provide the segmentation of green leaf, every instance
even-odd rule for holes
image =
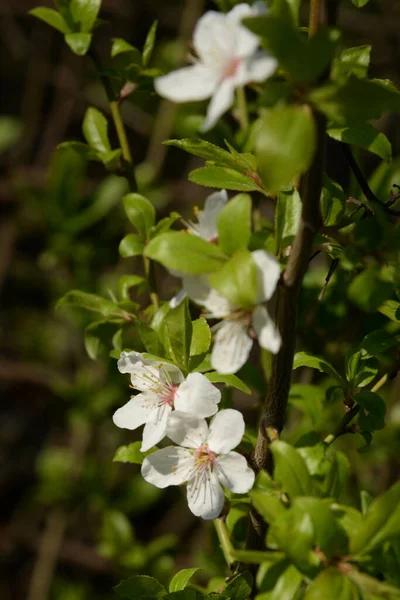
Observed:
[[[371,391],[363,391],[354,396],[354,399],[361,408],[358,418],[358,423],[361,429],[372,432],[384,428],[385,424],[386,405],[379,395]]]
[[[209,373],[205,373],[205,376],[213,383],[224,383],[228,386],[233,387],[247,394],[251,395],[251,391],[249,387],[240,379],[236,375],[230,374],[221,374],[217,372],[213,372]]]
[[[121,583],[112,589],[121,597],[130,600],[156,600],[162,598],[166,593],[165,588],[156,580],[154,578],[143,575],[135,575],[120,582]]]
[[[247,600],[251,593],[253,585],[253,578],[250,572],[245,571],[232,578],[226,587],[224,588],[223,593],[225,596],[231,600]]]
[[[121,320],[115,320],[113,321],[107,320],[92,322],[85,330],[84,335],[84,342],[86,351],[89,357],[93,360],[98,359],[99,355],[110,347],[110,342],[116,331],[116,327],[121,324]]]
[[[163,219],[159,220],[157,224],[151,228],[150,233],[150,238],[156,237],[156,236],[168,231],[171,227],[181,216],[179,213],[172,211],[168,217],[164,217]]]
[[[278,577],[273,581],[271,586],[265,589],[271,590],[266,594],[257,595],[257,600],[294,600],[298,597],[297,592],[302,582],[303,577],[299,571],[292,565],[287,566],[286,563],[282,566],[286,567],[282,573],[277,573]],[[265,591],[264,587],[261,587],[261,591]],[[271,579],[272,573],[268,573]],[[278,565],[274,565],[270,571],[275,567]]]
[[[219,245],[225,254],[230,255],[237,250],[248,247],[251,235],[251,211],[252,205],[250,196],[246,194],[238,194],[227,203],[219,214],[217,219],[218,237],[218,241]]]
[[[147,286],[147,282],[145,278],[137,275],[123,275],[118,282],[118,294],[122,300],[130,300],[130,296],[129,291],[132,287],[139,287],[140,291]]]
[[[255,151],[263,184],[267,191],[274,193],[283,188],[291,188],[294,180],[308,169],[313,159],[316,143],[316,128],[312,113],[303,107],[295,106],[280,106],[266,111],[256,124],[254,131]]]
[[[142,443],[138,441],[139,442],[134,442],[128,445],[121,446],[117,449],[113,458],[113,462],[117,462],[137,464],[142,464],[145,457],[155,452],[159,448],[155,447],[145,452],[141,452],[140,449]]]
[[[192,335],[192,326],[187,297],[178,307],[169,310],[165,316],[163,321],[165,334],[164,335],[164,342],[167,349],[172,360],[182,367],[187,367],[189,359]]]
[[[285,552],[297,568],[303,573],[309,577],[314,577],[319,570],[321,559],[315,551],[316,541],[315,529],[310,515],[296,507],[291,507],[279,516],[272,524],[269,531],[270,537],[277,543],[279,548]]]
[[[256,191],[263,192],[263,188],[258,182],[258,178],[254,179],[250,176],[245,175],[239,172],[229,168],[216,166],[205,166],[205,167],[193,170],[189,175],[189,180],[200,185],[222,189],[247,192]]]
[[[297,232],[300,221],[302,209],[302,203],[299,194],[295,188],[291,190],[279,192],[275,213],[275,230],[276,252],[280,257],[285,248],[291,244]]]
[[[251,308],[255,303],[257,291],[257,268],[250,252],[243,249],[236,252],[223,266],[219,271],[210,275],[209,278],[210,285],[231,302],[232,305],[239,308]]]
[[[278,519],[280,515],[284,513],[286,509],[276,495],[273,495],[270,491],[258,490],[253,489],[249,493],[252,503],[254,507],[267,523],[272,524]]]
[[[358,8],[360,8],[364,6],[368,3],[369,0],[352,0],[352,3]]]
[[[360,521],[357,528],[353,532],[350,550],[352,554],[361,555],[369,553],[375,548],[379,546],[389,539],[394,539],[400,535],[400,481],[379,497],[371,504],[367,513],[364,518]]]
[[[99,154],[95,151],[87,144],[77,141],[66,141],[68,142],[63,142],[57,146],[57,150],[72,150],[78,154],[83,158],[87,160],[91,160],[101,162],[101,158]]]
[[[87,109],[85,114],[82,127],[84,136],[90,147],[100,154],[104,154],[110,152],[111,148],[108,137],[108,124],[107,120],[101,112],[95,108],[91,107]]]
[[[142,255],[144,251],[144,243],[140,236],[136,234],[127,234],[121,241],[119,245],[119,252],[122,257],[130,257]]]
[[[335,379],[341,384],[343,384],[343,379],[340,375],[329,362],[322,358],[314,356],[306,352],[297,352],[294,357],[293,370],[294,370],[300,367],[309,367],[318,370],[327,374],[331,377]]]
[[[394,336],[382,329],[380,329],[371,332],[365,336],[360,345],[363,357],[364,358],[372,356],[378,356],[384,352],[398,343],[396,338]]]
[[[312,103],[338,126],[348,126],[353,127],[364,126],[366,121],[377,119],[384,113],[388,111],[400,111],[400,94],[393,85],[385,80],[363,80],[351,75],[344,85],[328,84],[312,91],[309,96]],[[369,102],[364,102],[367,97]]]
[[[391,144],[385,135],[367,123],[358,127],[329,128],[327,132],[330,137],[338,141],[357,146],[367,150],[377,155],[387,162],[390,162],[392,158],[392,149]]]
[[[313,491],[313,484],[308,470],[304,460],[295,448],[284,442],[280,440],[271,443],[271,449],[274,459],[274,478],[281,486],[283,491],[293,498],[297,496],[303,496],[312,495]]]
[[[347,576],[365,593],[364,598],[375,600],[387,599],[394,600],[400,598],[400,591],[399,587],[395,587],[359,571],[356,569],[352,569]]]
[[[72,307],[83,308],[87,310],[100,313],[106,316],[119,313],[118,306],[112,302],[94,294],[78,291],[80,290],[71,290],[57,301],[56,307],[57,309],[65,306]]]
[[[71,15],[75,22],[79,23],[81,32],[89,33],[92,30],[97,18],[101,5],[101,0],[71,0],[70,5],[70,9]]]
[[[331,508],[332,500],[324,498],[298,497],[293,500],[293,506],[301,513],[308,514],[313,524],[315,535],[315,544],[321,549],[325,556],[329,559],[335,556],[345,556],[348,552],[348,540],[345,531],[340,524]]]
[[[219,166],[227,167],[248,176],[257,174],[254,162],[255,158],[251,155],[238,153],[232,147],[230,152],[205,140],[189,138],[190,139],[172,140],[165,141],[164,144],[178,147],[189,153],[215,163]]]
[[[320,573],[311,584],[304,597],[304,600],[363,600],[359,589],[349,578],[334,567],[329,567]]]
[[[143,66],[147,66],[151,58],[151,57],[155,43],[157,27],[158,25],[158,21],[154,21],[146,37],[146,38],[143,50],[142,58],[143,62]]]
[[[125,196],[123,200],[125,211],[129,220],[136,228],[140,236],[144,239],[148,239],[150,230],[155,225],[155,210],[152,204],[144,197],[136,193],[132,193]]]
[[[370,383],[371,383],[377,374],[379,369],[379,363],[375,358],[368,359],[363,357],[360,349],[349,356],[346,360],[346,377],[349,382],[351,382],[354,387],[364,387]]]
[[[66,33],[65,36],[65,40],[67,44],[74,53],[80,56],[82,56],[86,54],[90,46],[92,39],[92,34],[88,33]]]
[[[345,50],[336,58],[334,60],[332,64],[331,79],[339,81],[345,81],[349,76],[353,75],[359,78],[366,78],[370,61],[371,45],[364,45],[362,46],[352,47]]]
[[[356,305],[368,312],[375,312],[384,302],[390,298],[393,292],[393,284],[382,279],[379,267],[372,265],[356,276],[352,281],[348,289],[348,296]]]
[[[38,7],[30,10],[29,13],[30,14],[41,20],[55,29],[64,34],[68,33],[69,29],[62,15],[56,10],[45,7]]]
[[[206,353],[210,347],[211,341],[211,332],[207,322],[204,318],[200,318],[192,322],[192,337],[190,347],[190,356],[194,356]]]
[[[175,574],[171,581],[169,585],[169,592],[174,592],[184,590],[192,577],[200,568],[188,568],[181,570]]]
[[[324,174],[323,179],[323,186],[321,194],[320,204],[321,214],[324,226],[335,226],[340,223],[344,215],[346,204],[346,197],[341,186]]]
[[[133,46],[124,39],[122,38],[112,38],[111,57],[113,58],[124,53],[136,53],[136,52],[140,55],[139,51]],[[141,63],[141,56],[140,61]]]
[[[396,322],[400,322],[400,302],[393,300],[386,300],[382,305],[378,307],[378,311],[389,318],[391,320]]]
[[[304,413],[309,416],[312,422],[313,426],[317,425],[321,418],[323,410],[324,391],[319,386],[307,384],[292,384],[289,395],[288,401],[290,404],[295,406]]]
[[[149,325],[141,321],[137,320],[135,323],[136,328],[138,329],[141,340],[147,351],[149,353],[155,356],[164,356],[164,348],[162,343],[157,332]]]
[[[253,32],[262,37],[265,46],[278,61],[280,66],[288,72],[294,81],[307,82],[315,80],[328,66],[335,49],[339,35],[336,30],[322,29],[310,39],[303,35],[294,24],[271,13],[269,15],[243,19],[243,24]]]
[[[177,270],[188,274],[197,275],[205,273],[210,273],[221,268],[226,260],[226,257],[219,247],[200,238],[198,236],[190,235],[185,232],[169,232],[161,234],[150,241],[145,250],[145,255],[152,259],[157,261],[167,268]]]

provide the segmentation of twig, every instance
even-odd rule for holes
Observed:
[[[324,443],[328,445],[332,444],[337,438],[349,432],[348,430],[348,426],[352,420],[356,417],[360,410],[360,406],[356,404],[348,411],[342,419],[335,431],[327,436],[324,440]],[[381,379],[371,388],[371,392],[376,393],[396,372],[397,374],[397,370],[393,373],[389,374],[387,373],[381,377]]]
[[[379,205],[382,210],[387,214],[394,216],[400,216],[400,211],[392,208],[381,201],[373,192],[369,186],[367,180],[366,180],[353,155],[350,148],[347,144],[341,143],[341,147],[345,157],[366,199],[373,204]]]

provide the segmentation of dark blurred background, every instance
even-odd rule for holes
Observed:
[[[118,245],[123,235],[130,231],[119,200],[126,191],[125,180],[106,173],[99,164],[86,165],[78,155],[53,151],[65,139],[81,139],[81,122],[87,106],[94,106],[109,115],[106,98],[89,59],[73,55],[59,33],[27,14],[36,5],[52,6],[51,1],[21,0],[0,0],[1,89],[0,102],[0,298],[0,384],[1,400],[0,439],[0,600],[82,600],[112,598],[111,588],[119,579],[136,570],[154,575],[165,583],[175,569],[195,564],[204,567],[208,577],[216,576],[223,559],[210,553],[212,530],[202,526],[189,512],[181,495],[173,491],[162,492],[144,483],[136,467],[111,462],[116,448],[139,437],[117,429],[110,420],[114,410],[128,399],[128,382],[117,373],[115,362],[99,349],[99,361],[90,360],[84,347],[83,330],[94,319],[82,311],[54,310],[57,299],[72,288],[105,295],[116,290],[117,280],[123,273],[142,272],[139,260],[119,258]],[[208,191],[186,181],[188,172],[202,162],[160,144],[165,138],[192,136],[201,121],[201,112],[194,106],[177,107],[158,99],[149,91],[137,91],[122,105],[141,190],[158,208],[160,217],[174,209],[189,217],[192,205],[201,204]],[[153,20],[159,19],[158,39],[151,65],[167,71],[183,63],[194,25],[203,11],[214,6],[201,0],[173,1],[103,0],[101,16],[109,22],[96,33],[96,47],[105,64],[110,53],[110,38],[122,37],[140,49]],[[373,0],[361,11],[344,0],[339,7],[338,24],[344,30],[344,45],[373,44],[371,74],[400,83],[400,5],[398,0]],[[352,453],[358,479],[353,484],[377,493],[397,479],[400,416],[398,407],[392,414],[393,430],[364,458]],[[303,344],[319,345],[320,354],[328,331],[345,324],[339,313],[326,312],[327,327],[319,332],[311,324],[303,329]],[[398,116],[385,117],[378,125],[392,141],[395,155],[400,151]],[[333,153],[330,164],[331,175],[346,183],[349,174],[341,158]],[[316,298],[327,269],[321,264],[321,275],[308,280],[309,293]],[[379,161],[373,155],[360,155],[366,173],[372,173]],[[164,276],[160,289],[165,298],[170,297],[177,283]],[[354,335],[369,328],[359,314],[354,320]],[[397,384],[390,393],[392,404],[400,391]],[[288,435],[301,426],[296,415]],[[302,383],[312,384],[312,374],[305,372]],[[331,346],[332,360],[341,356],[339,349]],[[110,134],[115,146],[115,135],[110,124]]]

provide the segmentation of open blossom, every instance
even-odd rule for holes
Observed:
[[[228,201],[228,196],[226,190],[222,190],[213,193],[206,198],[203,211],[196,211],[197,224],[190,221],[186,222],[188,230],[193,234],[205,240],[213,243],[218,240],[217,220],[220,213]],[[184,299],[187,295],[183,288],[178,294],[171,299],[170,304],[171,308],[177,307]],[[187,277],[192,278],[176,270],[170,270],[172,275],[182,278],[184,286],[184,281]]]
[[[206,277],[196,277],[186,278],[184,282],[184,288],[189,297],[204,307],[207,311],[206,318],[223,319],[216,327],[217,330],[211,356],[211,363],[214,369],[225,374],[235,373],[244,365],[247,360],[253,344],[253,340],[256,336],[261,347],[275,354],[279,351],[281,340],[280,334],[266,308],[262,304],[271,298],[274,292],[280,276],[280,268],[279,263],[275,257],[263,250],[252,251],[252,257],[256,265],[258,284],[255,305],[251,310],[233,306],[229,301],[215,290],[209,287]]]
[[[195,28],[193,36],[193,44],[197,57],[193,59],[194,64],[155,79],[155,89],[162,96],[175,102],[182,102],[204,100],[211,97],[206,119],[202,127],[203,132],[212,128],[224,112],[228,110],[233,102],[235,88],[244,86],[250,82],[261,82],[273,74],[277,65],[276,60],[264,51],[257,51],[260,39],[241,24],[242,19],[259,14],[258,7],[251,7],[245,3],[236,5],[228,14],[222,14],[215,11],[209,11],[200,18]]]
[[[244,433],[245,426],[242,414],[232,408],[221,411],[214,416],[209,426],[205,420],[194,415],[177,411],[172,414],[168,422],[167,436],[179,446],[170,446],[156,452],[145,458],[141,471],[145,480],[159,488],[187,483],[187,497],[190,510],[197,516],[207,519],[214,519],[220,514],[224,503],[224,495],[221,485],[234,493],[246,493],[252,488],[255,476],[253,471],[248,466],[246,460],[241,454],[232,451],[240,442]]]
[[[114,423],[119,427],[132,430],[144,424],[143,437],[141,451],[146,451],[158,443],[166,434],[167,423],[171,412],[174,408],[183,412],[190,412],[205,418],[216,414],[221,396],[220,391],[203,375],[199,373],[192,373],[185,379],[179,368],[169,363],[144,358],[139,352],[122,352],[117,365],[120,373],[130,373],[132,387],[143,393],[132,397],[130,401],[114,413],[113,418]]]

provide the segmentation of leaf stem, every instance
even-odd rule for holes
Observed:
[[[245,91],[244,87],[241,86],[236,89],[236,95],[238,114],[240,126],[242,130],[246,131],[249,125],[248,116],[247,103]]]
[[[229,568],[231,568],[234,563],[240,562],[246,564],[261,564],[270,560],[278,561],[284,558],[285,553],[273,550],[266,551],[248,550],[238,550],[233,547],[225,522],[223,518],[218,518],[214,520],[214,524],[224,557]]]
[[[159,298],[158,298],[156,282],[154,270],[154,264],[147,256],[143,255],[143,259],[145,274],[147,280],[149,285],[150,293],[150,299],[155,311],[159,308]]]

